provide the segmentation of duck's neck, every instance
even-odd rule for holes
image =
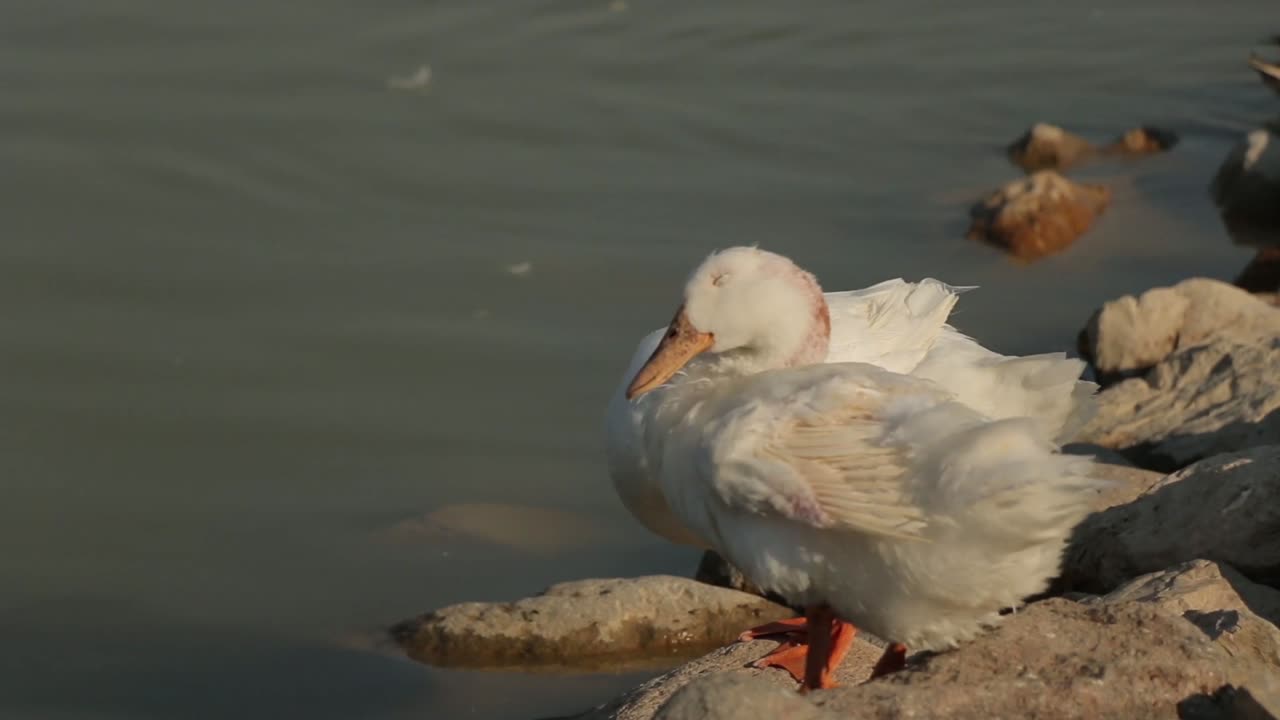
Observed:
[[[740,377],[778,369],[824,363],[827,357],[830,339],[830,318],[828,306],[819,287],[809,276],[810,292],[809,313],[793,322],[776,328],[774,332],[750,346],[727,352],[706,356],[710,368],[715,374]]]

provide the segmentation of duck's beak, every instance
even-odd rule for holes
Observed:
[[[713,334],[697,331],[689,321],[683,305],[669,326],[664,336],[653,353],[646,362],[638,371],[626,390],[626,398],[630,400],[663,384],[668,380],[697,355],[709,349],[714,343]]]

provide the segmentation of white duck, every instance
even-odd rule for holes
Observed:
[[[1028,379],[1061,378],[1061,359],[1002,359],[950,330],[940,331],[955,294],[940,284],[914,286],[944,300],[915,303],[920,317],[938,317],[931,332],[903,332],[868,354],[894,370],[916,371],[917,377],[859,362],[829,362],[831,315],[816,280],[782,256],[746,247],[712,254],[689,278],[682,307],[625,390],[630,421],[610,426],[611,469],[628,506],[652,529],[673,540],[716,549],[760,587],[807,607],[807,622],[781,624],[807,629],[810,648],[788,643],[765,659],[801,677],[804,688],[831,687],[831,673],[853,640],[852,622],[895,641],[876,672],[900,668],[907,643],[924,650],[948,647],[973,635],[1000,611],[1043,589],[1057,570],[1069,531],[1087,513],[1095,482],[1088,477],[1089,460],[1059,455],[1049,438],[1077,414],[1079,390],[1072,375],[1057,412],[992,419],[1002,407],[1039,408],[1056,405],[1026,390]],[[974,396],[971,406],[928,377],[984,379],[994,388],[1002,377],[1022,384],[1020,401]],[[968,361],[948,364],[937,352],[947,345]],[[888,284],[864,291],[862,297],[897,291]]]
[[[786,257],[754,248],[738,247],[715,254],[725,264],[750,264],[758,259],[796,276],[797,286],[803,284],[813,313],[825,302],[829,337],[827,353],[813,362],[865,362],[895,372],[934,380],[961,402],[991,418],[1036,417],[1059,443],[1068,441],[1094,414],[1096,383],[1078,380],[1086,364],[1058,352],[1015,358],[995,353],[945,323],[964,289],[930,279],[912,284],[896,278],[859,290],[823,293],[814,279]],[[647,529],[674,543],[705,547],[706,543],[694,536],[671,514],[643,449],[645,428],[662,409],[671,384],[631,401],[625,395],[628,384],[653,353],[667,328],[658,328],[642,338],[610,400],[606,415],[606,452],[610,476],[623,504]]]

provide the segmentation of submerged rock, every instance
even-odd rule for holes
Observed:
[[[584,543],[602,544],[618,538],[616,530],[585,515],[559,509],[496,503],[463,503],[444,506],[423,515],[403,520],[379,532],[378,537],[383,541],[408,544],[431,543],[458,538],[468,541],[477,541],[529,553],[549,553],[580,546]]]
[[[1170,475],[1133,502],[1090,515],[1078,526],[1064,558],[1060,585],[1065,589],[1099,593],[1110,591],[1132,578],[1198,559],[1207,559],[1228,564],[1256,582],[1280,586],[1280,446],[1271,445],[1239,453],[1215,456]]]
[[[1219,281],[1203,278],[1191,278],[1171,287],[1155,288],[1136,296],[1128,295],[1108,302],[1090,318],[1081,335],[1080,352],[1093,367],[1100,381],[1106,385],[1123,378],[1143,374],[1175,352],[1221,338],[1234,339],[1249,343],[1280,335],[1280,310],[1240,289]]]
[[[1105,186],[1077,184],[1050,170],[1043,170],[1021,179],[1008,183],[971,209],[970,239],[983,240],[1002,248],[1020,260],[1033,260],[1062,251],[1088,229],[1110,203],[1110,192]]]
[[[1084,138],[1051,124],[1037,123],[1005,149],[1011,162],[1029,172],[1049,169],[1062,171],[1088,160],[1102,157],[1143,155],[1166,151],[1178,144],[1177,134],[1165,129],[1144,126],[1127,131],[1114,141],[1104,146],[1096,146]]]
[[[1241,688],[1266,696],[1275,688],[1268,677],[1270,669],[1233,656],[1192,623],[1147,602],[1105,602],[1085,605],[1057,598],[1034,604],[1004,620],[996,629],[952,651],[914,658],[907,669],[875,681],[802,695],[777,687],[776,677],[735,672],[704,672],[679,684],[661,707],[633,702],[611,703],[579,717],[585,719],[666,720],[758,720],[792,717],[801,719],[946,717],[958,720],[1031,717],[1058,718],[1175,718],[1191,707],[1234,707]],[[665,676],[649,684],[657,688],[667,681]]]
[[[1029,172],[1047,169],[1062,170],[1096,154],[1097,150],[1089,141],[1060,127],[1045,123],[1037,123],[1005,149],[1011,162]]]
[[[398,624],[390,632],[411,657],[429,664],[456,667],[587,667],[652,665],[654,659],[686,655],[728,643],[751,626],[795,616],[790,609],[753,595],[672,576],[651,576],[633,579],[586,580],[556,584],[540,595],[508,603],[466,603],[450,606]]]
[[[1218,209],[1223,223],[1237,245],[1263,248],[1280,246],[1280,133],[1276,127],[1254,129],[1232,149],[1221,165],[1210,185],[1210,194]]]

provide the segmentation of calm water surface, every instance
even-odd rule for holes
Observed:
[[[628,518],[605,478],[600,424],[604,403],[639,335],[667,321],[688,267],[712,247],[751,242],[795,256],[833,289],[931,275],[984,289],[965,297],[957,324],[1007,353],[1064,349],[1100,300],[1198,273],[1229,278],[1247,259],[1221,231],[1203,189],[1235,136],[1277,109],[1242,63],[1254,41],[1278,29],[1274,1],[1133,0],[1082,5],[1038,0],[932,3],[881,0],[697,4],[662,0],[520,2],[17,0],[0,8],[0,372],[0,716],[19,718],[527,718],[582,709],[637,679],[604,675],[564,679],[435,671],[369,648],[376,628],[435,606],[468,599],[509,599],[573,577],[691,571],[696,556],[649,536]],[[1140,122],[1173,127],[1184,137],[1174,154],[1089,171],[1115,186],[1116,201],[1099,226],[1067,254],[1024,269],[962,238],[969,202],[1016,174],[999,149],[1036,120],[1054,121],[1100,141]],[[394,523],[462,503],[501,503],[567,510],[609,532],[544,527],[386,536]],[[394,83],[430,66],[425,88]]]

